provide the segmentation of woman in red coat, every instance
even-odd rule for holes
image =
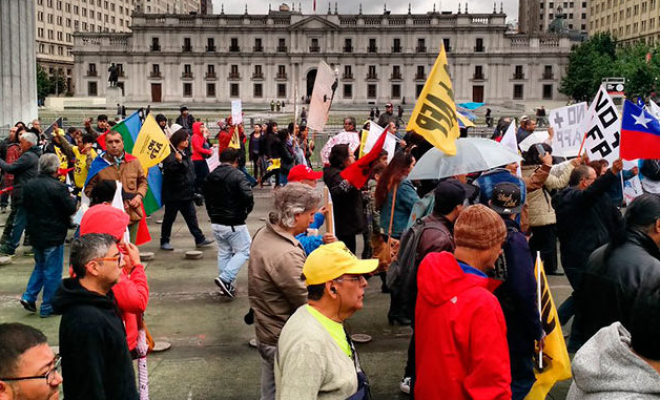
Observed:
[[[475,205],[464,210],[455,222],[454,233],[456,246],[455,255],[447,252],[430,254],[423,259],[418,271],[418,293],[415,313],[416,377],[414,384],[415,398],[427,400],[440,399],[463,400],[510,400],[512,395],[510,387],[511,379],[505,320],[499,302],[491,292],[498,286],[497,282],[487,277],[486,272],[493,269],[506,235],[506,229],[503,221],[494,211],[482,205]]]

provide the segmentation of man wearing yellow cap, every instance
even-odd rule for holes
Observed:
[[[320,247],[308,256],[303,268],[303,274],[307,287],[309,303],[300,307],[287,322],[282,331],[278,342],[275,373],[277,399],[332,399],[343,400],[361,391],[368,392],[367,376],[362,372],[356,352],[344,329],[343,322],[363,307],[364,292],[367,285],[364,275],[372,272],[378,267],[378,260],[360,260],[341,242],[334,242]]]

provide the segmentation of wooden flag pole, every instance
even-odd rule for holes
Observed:
[[[539,315],[541,319],[541,323],[543,322],[542,311],[542,285],[541,281],[542,277],[541,271],[540,252],[537,252],[536,264],[537,268],[537,300],[539,312]],[[542,371],[543,367],[543,351],[542,346],[539,346],[539,370]]]
[[[334,235],[334,222],[333,205],[329,190],[326,185],[324,188],[324,202],[327,212],[326,223],[326,227],[327,233]]]

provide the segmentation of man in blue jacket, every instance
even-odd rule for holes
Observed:
[[[498,261],[496,270],[499,278],[503,278],[504,282],[494,293],[499,301],[505,317],[507,328],[507,336],[511,366],[511,378],[512,400],[522,400],[531,389],[536,379],[534,374],[533,359],[535,351],[535,341],[540,340],[543,336],[537,304],[537,285],[534,273],[534,262],[527,241],[516,220],[516,216],[521,212],[523,206],[521,189],[518,185],[508,182],[503,182],[495,185],[490,202],[490,207],[502,217],[507,228],[507,235],[503,248],[503,255]]]

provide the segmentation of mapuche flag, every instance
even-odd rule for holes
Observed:
[[[455,140],[460,136],[459,125],[451,80],[449,74],[446,53],[443,45],[428,79],[418,99],[408,123],[406,130],[415,132],[444,153],[450,155],[456,155]]]
[[[643,159],[656,159],[660,158],[660,123],[656,117],[650,112],[636,105],[627,99],[624,105],[621,126],[621,137],[620,152],[621,158],[628,160]]]
[[[388,133],[387,131],[383,131],[371,150],[370,152],[343,170],[340,175],[358,189],[364,187],[368,180],[373,166],[379,158],[384,146]]]

